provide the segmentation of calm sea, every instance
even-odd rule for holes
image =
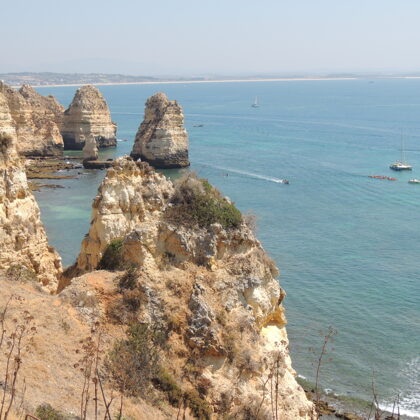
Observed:
[[[118,129],[119,147],[102,153],[105,158],[129,153],[137,127],[142,119],[145,100],[154,93],[163,91],[183,106],[190,138],[190,153],[192,168],[219,188],[244,212],[253,211],[258,217],[258,236],[281,270],[280,282],[287,292],[286,304],[293,363],[299,374],[313,382],[315,370],[314,361],[322,344],[321,332],[332,326],[339,331],[321,372],[322,386],[347,397],[371,400],[371,378],[374,370],[379,399],[388,406],[399,393],[403,413],[420,416],[420,185],[407,184],[409,178],[420,178],[420,80],[350,80],[346,81],[315,81],[105,86],[100,88],[107,100]],[[65,189],[45,190],[36,194],[51,243],[57,248],[66,264],[74,262],[82,239],[89,227],[91,202],[104,175],[102,171],[81,174],[78,179],[61,181]],[[413,173],[393,173],[388,167],[399,155],[401,129],[403,129],[408,161],[413,165]],[[64,106],[70,104],[75,87],[39,88],[41,94],[53,94]],[[398,177],[396,182],[368,178],[372,174]],[[260,108],[251,108],[255,95],[259,96]],[[290,186],[278,183],[284,177],[290,181]]]

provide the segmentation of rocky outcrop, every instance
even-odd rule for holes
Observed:
[[[40,219],[40,212],[37,204],[28,186],[24,166],[17,152],[17,138],[16,131],[6,96],[0,93],[0,269],[7,270],[21,270],[22,266],[36,277],[48,289],[52,291],[56,289],[58,277],[61,272],[61,259],[54,249],[49,245],[45,231]]]
[[[8,86],[0,82],[0,91],[6,99],[11,116],[14,122],[17,136],[17,147],[19,154],[30,157],[39,156],[61,156],[63,149],[63,141],[60,131],[62,116],[64,109],[52,96],[44,97],[28,86],[23,86],[18,92]]]
[[[139,308],[135,315],[137,320],[170,331],[163,364],[184,388],[205,389],[205,398],[215,418],[226,416],[239,419],[252,418],[271,419],[274,405],[279,418],[286,420],[314,419],[313,407],[296,381],[289,354],[284,309],[281,303],[285,295],[276,279],[278,271],[244,220],[240,224],[218,223],[185,222],[185,213],[175,217],[178,210],[178,194],[183,193],[191,203],[195,194],[204,194],[212,188],[208,183],[196,179],[175,185],[144,162],[135,162],[126,157],[118,159],[108,172],[94,200],[91,227],[83,242],[77,265],[79,270],[93,270],[110,258],[109,251],[116,252],[124,263],[138,267]],[[228,203],[226,199],[214,193],[219,201],[214,207]]]
[[[81,87],[77,90],[72,102],[68,108],[64,113],[62,129],[61,131],[64,141],[64,146],[66,150],[82,150],[86,140],[89,136],[94,136],[96,140],[98,147],[101,148],[116,146],[116,124],[112,122],[110,112],[107,104],[104,98],[98,89],[90,85]]]
[[[82,244],[82,249],[78,259],[78,267],[82,270],[91,270],[96,268],[106,247],[112,240],[126,236],[142,223],[154,219],[153,215],[155,212],[160,213],[167,202],[169,196],[173,191],[172,183],[162,175],[155,172],[144,162],[135,163],[129,158],[124,157],[116,160],[113,167],[108,170],[107,175],[99,188],[98,193],[93,202],[92,219],[91,229]]]
[[[144,119],[137,132],[134,145],[131,154],[134,159],[140,159],[146,161],[156,168],[172,168],[185,167],[189,165],[188,152],[188,136],[184,126],[184,117],[181,106],[174,100],[170,101],[164,93],[157,93],[148,99],[146,103]]]

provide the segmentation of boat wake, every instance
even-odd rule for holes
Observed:
[[[246,177],[263,180],[266,181],[281,184],[287,184],[290,182],[287,180],[274,177],[266,176],[246,171],[218,166],[203,164],[203,166],[207,166],[216,169],[222,170],[227,172],[228,173],[234,173]]]

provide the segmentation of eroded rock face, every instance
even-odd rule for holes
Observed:
[[[163,176],[152,170],[147,163],[140,162],[136,163],[130,158],[123,157],[116,160],[113,168],[108,169],[107,175],[99,188],[98,193],[93,202],[92,222],[89,234],[82,243],[82,249],[78,258],[78,267],[83,270],[91,270],[96,268],[106,247],[112,240],[124,237],[135,230],[140,225],[152,228],[156,227],[154,223],[148,224],[149,220],[154,221],[154,214],[162,212],[162,207],[166,205],[169,196],[173,190],[172,183]]]
[[[63,123],[61,132],[64,140],[64,146],[66,150],[82,150],[86,140],[89,136],[94,136],[96,140],[98,147],[101,148],[116,146],[116,124],[112,122],[110,112],[107,104],[104,98],[100,92],[95,86],[87,85],[78,89],[68,109],[64,112]]]
[[[45,231],[40,219],[40,212],[37,204],[28,186],[24,166],[17,152],[16,148],[17,138],[15,127],[6,97],[0,93],[0,269],[6,269],[13,267],[24,266],[32,272],[46,288],[52,291],[56,290],[58,277],[61,272],[61,259],[54,249],[49,245]]]
[[[181,106],[174,100],[170,101],[164,93],[157,93],[148,99],[146,103],[144,119],[139,128],[135,138],[135,141],[131,155],[135,159],[140,159],[146,161],[156,168],[172,168],[185,167],[189,165],[188,152],[188,136],[184,126],[184,117]]]
[[[45,97],[41,95],[29,86],[23,86],[18,92],[8,86],[0,82],[0,91],[6,99],[10,113],[15,125],[17,140],[17,147],[19,154],[31,157],[46,156],[53,157],[62,155],[63,147],[64,143],[60,131],[63,108],[52,96]]]
[[[207,401],[211,406],[216,418],[229,414],[235,418],[244,419],[251,413],[261,419],[272,419],[272,404],[277,401],[279,418],[291,420],[315,418],[312,405],[296,381],[289,354],[286,321],[282,304],[284,294],[276,279],[278,271],[250,229],[243,222],[239,227],[227,229],[216,223],[206,228],[176,224],[167,217],[173,203],[174,186],[168,179],[158,174],[144,162],[135,162],[127,158],[119,158],[108,172],[94,201],[90,231],[85,239],[77,262],[79,269],[92,270],[98,265],[108,244],[117,239],[122,241],[122,259],[139,267],[139,287],[142,298],[137,316],[139,321],[158,326],[170,331],[165,366],[184,386],[205,387]],[[270,385],[278,390],[278,395],[270,397]],[[270,383],[270,378],[276,378],[279,387]]]

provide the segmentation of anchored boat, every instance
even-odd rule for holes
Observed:
[[[412,166],[405,161],[405,154],[403,136],[401,133],[401,159],[390,165],[390,169],[397,171],[399,171],[412,170]]]
[[[408,183],[413,184],[420,184],[420,180],[418,179],[410,179],[408,182]]]

